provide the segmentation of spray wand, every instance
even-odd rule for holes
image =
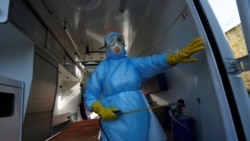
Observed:
[[[150,107],[143,108],[129,111],[125,112],[121,112],[120,110],[118,111],[113,112],[118,116],[125,115],[123,114],[128,114],[136,112],[139,112],[147,110],[152,109],[163,107],[166,107],[170,105],[168,104],[164,104],[166,105],[161,105]]]
[[[162,107],[166,107],[174,104],[163,104],[165,105],[160,105],[149,107],[138,109],[125,112],[123,112],[119,110],[120,111],[115,111],[114,113],[118,116],[119,116],[132,113],[139,112],[151,109],[161,108]],[[185,107],[184,101],[181,99],[177,101],[177,105],[179,106],[174,107],[177,109],[174,109],[178,111],[183,107]]]

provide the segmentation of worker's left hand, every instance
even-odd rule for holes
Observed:
[[[118,108],[108,108],[103,106],[100,102],[97,101],[93,103],[92,106],[93,111],[97,113],[102,119],[107,120],[111,120],[116,119],[118,118],[117,114],[115,114],[116,111],[120,111],[119,110]]]
[[[169,55],[166,59],[168,64],[172,66],[174,66],[178,64],[179,63],[190,63],[198,61],[197,59],[193,58],[191,58],[191,54],[192,55],[195,53],[204,49],[204,44],[202,39],[201,38],[197,38],[195,39],[186,47],[179,52],[174,54]]]

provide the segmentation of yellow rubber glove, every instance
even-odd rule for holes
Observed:
[[[113,112],[120,110],[116,108],[108,108],[104,107],[101,103],[97,101],[98,102],[94,102],[92,105],[92,107],[93,111],[97,113],[101,118],[105,120],[109,120],[116,119],[117,117],[117,115]]]
[[[187,46],[179,52],[174,54],[169,55],[166,59],[168,64],[172,66],[174,66],[178,64],[179,63],[188,63],[197,62],[198,60],[194,58],[191,58],[191,54],[192,55],[195,53],[204,49],[204,44],[202,39],[201,38],[197,38],[195,39]]]

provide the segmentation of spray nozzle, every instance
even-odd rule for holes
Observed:
[[[180,99],[176,102],[178,103],[173,104],[172,108],[171,106],[171,111],[173,115],[178,116],[182,113],[184,106],[185,108],[185,103],[183,99]]]

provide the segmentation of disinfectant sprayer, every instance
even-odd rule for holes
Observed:
[[[172,120],[172,126],[173,140],[176,141],[195,141],[195,135],[193,131],[194,129],[193,118],[189,117],[191,116],[184,115],[183,110],[183,109],[185,106],[184,100],[180,99],[176,104],[172,105],[170,111],[169,109],[169,114]]]

